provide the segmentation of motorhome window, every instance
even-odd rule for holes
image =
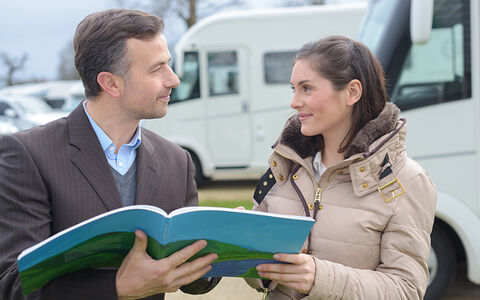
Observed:
[[[238,72],[237,53],[234,51],[230,51],[226,52],[208,52],[208,72],[209,94],[211,96],[238,94],[239,92],[239,83]]]
[[[469,0],[458,0],[440,1],[435,1],[432,32],[429,42],[423,45],[412,45],[397,84],[392,93],[392,101],[404,110],[451,101],[465,99],[471,97],[471,69]]]
[[[267,84],[288,84],[290,81],[292,67],[292,63],[296,53],[296,51],[290,51],[286,52],[277,52],[265,53],[264,58],[264,79]]]
[[[387,20],[391,19],[394,13],[397,6],[396,1],[387,0],[383,1],[378,0],[374,0],[369,4],[369,8],[364,18],[362,26],[357,39],[362,42],[369,47],[369,49],[375,53],[377,53],[378,47],[379,47],[380,39],[383,35],[386,28]]]
[[[199,57],[198,52],[185,52],[184,56],[183,71],[183,75],[180,79],[180,85],[172,91],[170,104],[198,98],[200,97],[200,86]]]

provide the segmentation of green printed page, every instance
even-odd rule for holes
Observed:
[[[200,239],[207,239],[207,247],[191,259],[210,253],[217,253],[219,257],[212,265],[212,269],[205,276],[225,276],[258,277],[255,266],[261,263],[273,262],[273,254],[279,252],[295,253],[299,251],[314,221],[310,218],[285,216],[231,209],[200,207],[194,207],[178,209],[167,216],[165,212],[156,207],[144,205],[135,205],[111,211],[88,220],[63,231],[36,245],[23,251],[18,258],[18,263],[23,293],[28,294],[61,275],[79,270],[93,268],[117,268],[129,251],[134,242],[134,231],[141,228],[149,238],[147,251],[154,259],[161,259]]]

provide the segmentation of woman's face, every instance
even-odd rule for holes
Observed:
[[[339,138],[343,139],[347,133],[351,126],[352,120],[353,103],[351,103],[351,96],[349,92],[349,85],[339,91],[335,90],[331,81],[320,75],[312,68],[311,63],[308,59],[300,59],[295,64],[292,71],[291,79],[291,83],[294,94],[290,106],[297,111],[301,122],[301,133],[307,136],[312,136],[322,134],[326,141]]]

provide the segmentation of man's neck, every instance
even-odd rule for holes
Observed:
[[[114,144],[117,152],[121,146],[130,142],[139,124],[139,120],[133,120],[124,114],[122,110],[118,106],[118,100],[105,97],[100,99],[101,95],[95,99],[86,101],[86,110],[90,116],[100,128],[104,131]]]

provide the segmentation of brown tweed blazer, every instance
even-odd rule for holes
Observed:
[[[16,260],[19,253],[24,249],[41,241],[62,230],[94,216],[122,206],[118,190],[104,153],[81,104],[68,116],[45,125],[4,137],[0,139],[0,299],[24,299],[21,292]],[[198,201],[196,186],[193,177],[192,161],[187,151],[147,130],[142,128],[142,142],[137,151],[137,175],[136,204],[146,204],[158,206],[168,212],[180,207],[197,205]],[[29,295],[25,299],[115,299],[115,270],[85,270],[66,275],[54,280],[45,287]],[[163,295],[157,295],[151,299],[163,299]]]

